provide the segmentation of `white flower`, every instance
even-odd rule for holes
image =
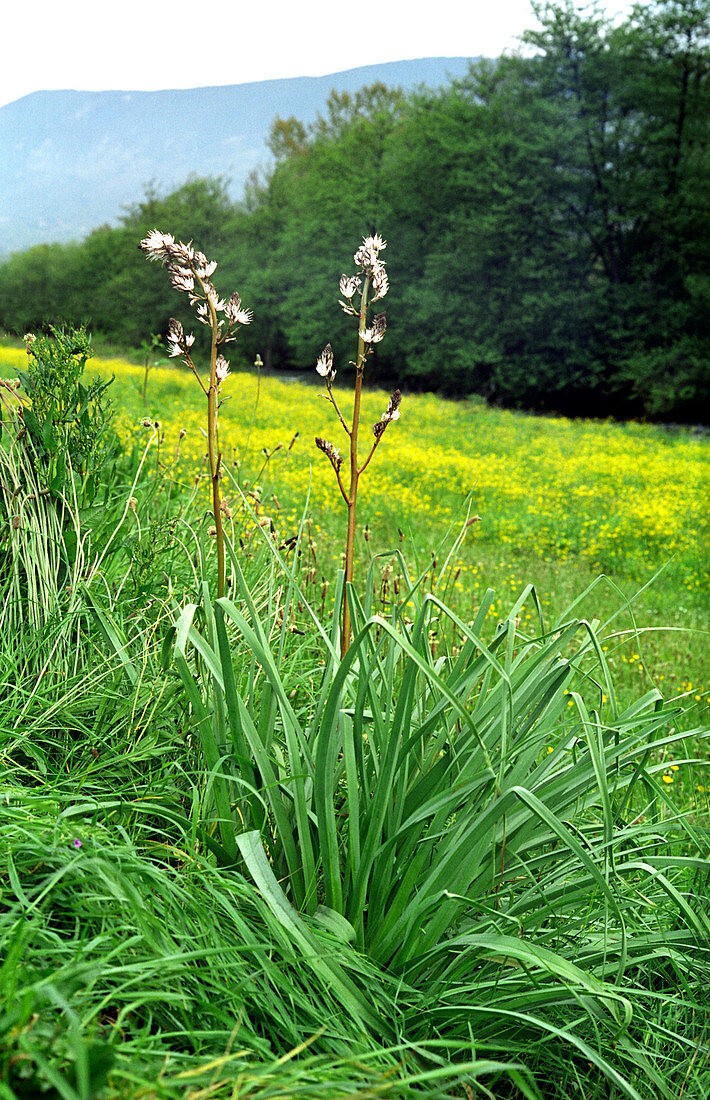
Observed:
[[[175,245],[175,241],[173,236],[169,234],[164,234],[154,228],[140,243],[139,247],[147,254],[149,259],[154,260],[165,260],[169,254],[169,249]]]
[[[195,338],[193,334],[185,334],[183,327],[180,321],[174,318],[170,318],[168,328],[167,339],[168,353],[170,357],[176,357],[180,355],[186,355],[193,343]]]
[[[354,255],[354,262],[365,271],[370,274],[379,262],[378,257],[378,252],[386,247],[386,243],[378,234],[363,238],[363,242]]]
[[[180,321],[174,318],[170,318],[168,328],[167,340],[168,354],[171,357],[177,357],[183,353],[185,346],[185,336],[183,327]]]
[[[211,303],[216,313],[226,309],[226,304],[223,299],[219,298],[216,290],[211,283],[207,282],[205,286],[205,292],[207,300]]]
[[[385,335],[386,323],[386,313],[382,312],[374,318],[372,326],[359,330],[359,336],[366,344],[373,344],[381,341]]]
[[[190,244],[185,244],[182,242],[171,242],[167,247],[171,260],[178,265],[192,269],[195,253]]]
[[[218,355],[216,362],[215,375],[218,384],[222,384],[230,373],[229,368],[229,363],[222,355]]]
[[[372,299],[373,302],[383,298],[387,293],[389,287],[388,278],[384,265],[379,259],[373,268],[372,275],[372,283],[375,293]]]
[[[171,285],[177,290],[189,293],[194,290],[194,275],[187,269],[170,266],[168,270],[168,275]]]
[[[319,375],[330,381],[335,377],[335,372],[333,369],[333,352],[331,344],[328,343],[319,357],[316,364],[316,370]]]
[[[360,277],[350,277],[345,274],[343,274],[340,279],[340,293],[348,300],[352,299],[354,293],[360,289],[361,283]]]
[[[253,318],[253,311],[242,309],[240,296],[236,291],[230,298],[226,306],[225,312],[230,324],[249,324]]]
[[[217,263],[213,261],[209,262],[203,252],[197,251],[193,255],[193,262],[195,273],[203,279],[209,279],[216,269]]]

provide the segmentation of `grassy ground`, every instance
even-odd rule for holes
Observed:
[[[409,561],[437,579],[446,558],[446,547],[467,516],[478,516],[443,580],[447,595],[463,616],[471,618],[486,588],[496,589],[495,609],[503,615],[527,582],[534,581],[546,613],[554,620],[591,584],[595,585],[578,612],[605,621],[626,601],[629,607],[616,617],[609,655],[623,689],[653,682],[667,697],[680,696],[692,713],[705,711],[710,687],[710,554],[710,445],[706,436],[644,424],[543,418],[488,408],[475,401],[449,402],[427,395],[404,397],[401,420],[390,428],[361,484],[358,559],[363,572],[371,557],[401,545]],[[221,415],[221,445],[229,465],[285,538],[296,529],[308,493],[315,587],[331,581],[342,551],[345,516],[329,464],[312,443],[317,434],[342,447],[343,433],[315,385],[244,373],[230,378]],[[142,401],[143,368],[115,358],[93,361],[91,368],[116,376],[113,392],[122,438],[140,446],[146,435],[139,422],[146,415],[161,422],[161,449],[154,462],[171,470],[178,488],[189,492],[205,460],[203,397],[193,378],[179,369],[153,369]],[[388,395],[369,392],[365,399],[364,424],[380,418]],[[0,369],[9,372],[24,359],[21,349],[1,348]],[[535,609],[528,604],[522,618],[532,623]],[[348,404],[348,390],[336,390],[337,399]]]
[[[707,733],[681,737],[707,714],[708,441],[647,426],[532,418],[428,397],[406,397],[362,484],[359,587],[374,554],[373,606],[393,618],[391,635],[378,626],[353,647],[350,670],[332,658],[327,630],[344,524],[329,465],[311,443],[316,433],[340,441],[315,386],[239,373],[226,381],[221,433],[223,453],[272,540],[245,518],[237,485],[226,482],[241,567],[225,621],[211,614],[201,578],[212,574],[201,396],[194,379],[177,370],[151,372],[144,406],[142,368],[117,359],[94,364],[111,376],[120,436],[146,463],[125,462],[104,504],[82,516],[87,564],[62,591],[62,617],[39,629],[0,638],[0,757],[3,767],[0,845],[0,1096],[4,1100],[243,1100],[340,1098],[546,1100],[704,1100],[710,1087]],[[407,605],[422,629],[397,618],[397,585],[404,582],[393,548],[415,563],[473,631],[452,652],[444,614]],[[325,628],[319,635],[270,546],[287,556],[310,492],[299,577]],[[509,610],[527,582],[534,582],[547,627],[590,585],[577,610],[602,626],[540,631],[532,597],[509,619]],[[23,366],[23,350],[1,347],[0,378]],[[388,395],[367,394],[365,424],[381,416]],[[475,514],[450,562],[445,548]],[[662,704],[651,685],[684,708]]]

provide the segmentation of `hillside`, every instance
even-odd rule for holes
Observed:
[[[269,159],[265,142],[273,117],[294,115],[307,124],[322,110],[332,89],[351,92],[376,81],[410,90],[421,83],[433,88],[467,71],[467,58],[425,58],[366,66],[318,78],[296,78],[193,89],[152,92],[126,91],[89,92],[72,90],[36,92],[0,108],[0,257],[38,243],[79,239],[97,225],[115,220],[123,206],[139,199],[149,181],[162,191],[178,186],[191,174],[229,178],[232,197],[239,198],[249,172]]]

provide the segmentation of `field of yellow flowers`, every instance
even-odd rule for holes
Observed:
[[[667,695],[680,695],[699,712],[705,709],[710,681],[708,649],[710,442],[698,434],[643,424],[544,418],[489,408],[476,400],[446,401],[432,395],[404,396],[400,421],[391,425],[362,481],[359,500],[359,559],[361,572],[372,556],[400,546],[411,567],[437,580],[449,547],[468,517],[476,516],[441,582],[450,601],[467,617],[487,587],[496,589],[494,612],[503,615],[526,583],[534,582],[545,610],[553,620],[600,575],[604,575],[576,611],[603,622],[631,600],[613,624],[624,637],[610,644],[610,657],[623,678],[640,686],[651,679]],[[307,500],[316,583],[332,577],[344,545],[345,512],[328,459],[313,445],[316,434],[344,449],[345,434],[314,382],[242,372],[229,375],[220,412],[220,443],[226,464],[284,538],[295,531]],[[151,463],[189,490],[205,462],[205,399],[195,379],[183,369],[155,368],[149,374],[145,405],[142,398],[144,367],[116,358],[91,360],[88,370],[116,378],[112,390],[119,431],[126,445],[142,446],[150,434],[140,423],[145,416],[161,424]],[[369,391],[363,397],[364,436],[387,406],[388,393]],[[23,349],[0,346],[0,373],[9,376],[26,361]],[[344,410],[352,400],[348,389],[333,389]]]

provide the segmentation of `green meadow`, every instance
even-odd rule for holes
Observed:
[[[227,584],[217,596],[204,394],[184,367],[145,369],[140,357],[93,357],[49,339],[31,356],[9,341],[0,346],[0,379],[25,371],[22,387],[3,386],[0,461],[2,831],[0,835],[0,1098],[233,1100],[370,1098],[705,1099],[710,1088],[708,850],[708,439],[686,429],[511,413],[476,402],[407,394],[363,478],[355,541],[352,644],[342,657],[338,642],[346,516],[332,467],[313,437],[343,444],[319,382],[234,369],[225,382],[219,415]],[[364,390],[363,424],[378,422],[390,394]],[[345,411],[353,392],[337,385],[332,393]]]

